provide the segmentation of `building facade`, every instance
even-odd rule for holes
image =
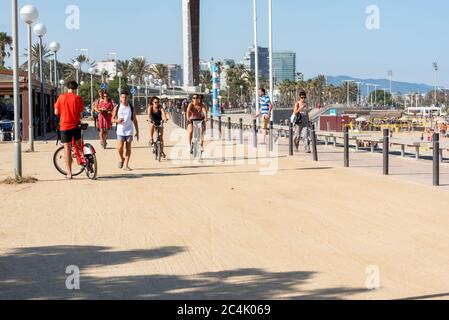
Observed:
[[[284,51],[280,52],[273,52],[273,65],[274,81],[276,85],[280,84],[287,80],[291,81],[295,81],[296,75],[296,53],[289,51]]]
[[[105,70],[109,76],[107,80],[113,80],[114,78],[117,74],[117,65],[116,61],[112,60],[108,60],[110,61],[104,61],[98,62],[95,69],[96,69],[96,74],[98,75],[102,75]]]
[[[269,79],[269,49],[267,48],[262,47],[258,47],[259,69],[259,75],[265,79]],[[243,64],[244,64],[246,69],[254,72],[255,70],[255,52],[254,47],[250,47],[245,53],[243,60]]]

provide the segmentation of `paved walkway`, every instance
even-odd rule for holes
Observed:
[[[409,183],[406,176],[383,177],[378,172],[378,155],[359,153],[352,155],[353,170],[340,168],[338,164],[339,150],[320,148],[320,163],[312,163],[306,154],[288,158],[282,148],[279,155],[262,155],[257,159],[250,147],[242,156],[229,157],[224,161],[207,147],[205,163],[195,163],[188,160],[156,163],[144,139],[137,143],[132,162],[133,172],[125,173],[118,169],[115,149],[98,150],[100,177],[98,181],[90,181],[83,177],[67,182],[53,168],[51,161],[55,144],[38,142],[35,154],[24,154],[24,172],[39,178],[38,184],[14,186],[0,185],[1,202],[0,247],[0,299],[105,299],[109,298],[142,299],[202,299],[206,298],[231,299],[313,299],[448,298],[449,202],[445,188],[436,189],[420,183]],[[167,134],[167,152],[173,160],[186,148],[176,146],[186,134],[170,125]],[[0,179],[12,174],[12,145],[3,143],[0,147]],[[81,272],[80,290],[70,291],[66,289],[67,266],[78,266]],[[141,118],[142,136],[149,135],[145,123]],[[422,165],[414,160],[401,160],[401,164]],[[392,173],[400,172],[394,159]],[[275,171],[263,171],[271,166]],[[367,290],[378,285],[378,290]]]

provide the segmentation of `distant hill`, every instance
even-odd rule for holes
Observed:
[[[389,89],[390,83],[389,79],[361,79],[348,76],[327,76],[328,84],[331,84],[337,86],[341,85],[345,80],[352,80],[365,83],[362,92],[366,93],[367,88],[366,83],[374,84],[379,85],[378,89],[387,88]],[[421,84],[402,82],[392,81],[392,91],[395,93],[400,93],[404,94],[414,92],[427,93],[435,89],[434,87],[426,84]],[[373,87],[370,88],[373,90]]]

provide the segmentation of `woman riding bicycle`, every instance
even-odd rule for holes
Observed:
[[[112,120],[112,113],[114,109],[114,104],[110,98],[107,91],[102,91],[101,96],[96,106],[95,110],[99,113],[98,121],[100,134],[99,133],[100,142],[104,149],[106,149],[108,136],[108,133],[111,128]]]
[[[157,127],[159,128],[161,147],[161,157],[166,158],[164,151],[163,153],[164,141],[164,123],[168,122],[167,114],[160,103],[160,99],[156,97],[152,97],[150,101],[150,105],[147,111],[148,118],[150,127],[150,145],[153,146],[154,144],[154,136],[155,128]]]
[[[200,135],[200,145],[203,150],[203,142],[204,122],[206,118],[207,111],[204,105],[201,101],[199,95],[194,95],[192,99],[192,103],[190,103],[187,109],[188,128],[187,128],[190,146],[190,153],[193,154],[193,147],[192,143],[193,137],[193,121],[202,121],[203,125],[201,126]]]

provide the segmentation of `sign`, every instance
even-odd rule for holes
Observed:
[[[108,87],[107,83],[104,82],[100,84],[102,85],[100,86],[102,90],[106,90]]]
[[[130,91],[133,96],[137,93],[137,91],[135,87],[133,87],[133,89],[132,87]]]
[[[337,116],[337,109],[330,109],[329,111],[329,115],[333,116]]]

